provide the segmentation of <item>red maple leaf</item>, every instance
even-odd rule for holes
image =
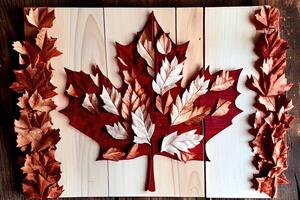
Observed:
[[[190,160],[205,160],[204,142],[208,141],[222,130],[230,125],[233,117],[241,111],[233,104],[239,94],[236,89],[241,69],[229,72],[221,71],[211,75],[208,68],[202,69],[194,75],[188,83],[188,88],[181,88],[182,70],[184,66],[185,54],[188,47],[188,42],[180,45],[173,43],[168,35],[161,29],[152,12],[147,22],[143,29],[129,45],[116,44],[117,60],[120,69],[119,73],[124,81],[120,88],[115,88],[96,66],[93,70],[93,75],[89,75],[82,72],[76,72],[66,69],[67,78],[66,93],[69,98],[69,104],[61,112],[69,118],[71,125],[100,144],[101,149],[97,160],[121,160],[132,159],[145,155],[149,156],[148,169],[148,179],[146,183],[146,190],[155,191],[153,160],[153,155],[161,155],[186,162]],[[205,137],[203,140],[203,122],[205,122]]]

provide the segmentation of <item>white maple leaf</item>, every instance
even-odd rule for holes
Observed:
[[[98,100],[95,93],[91,94],[88,94],[88,92],[85,96],[84,100],[82,104],[82,106],[91,112],[98,113]]]
[[[167,34],[165,33],[163,33],[159,39],[157,41],[156,45],[158,52],[164,55],[166,55],[170,53],[172,48],[172,43]]]
[[[107,125],[105,125],[108,132],[112,137],[119,140],[123,140],[128,138],[128,136],[127,132],[120,122],[116,123],[115,122],[113,126]]]
[[[146,60],[146,61],[148,65],[147,70],[150,76],[154,77],[154,57],[155,55],[153,46],[152,41],[146,39],[145,38],[143,42],[142,40],[144,38],[140,37],[142,38],[138,41],[137,48],[137,50],[141,57]]]
[[[151,122],[150,114],[143,114],[141,109],[139,106],[136,111],[133,113],[132,111],[132,128],[136,136],[134,138],[134,142],[140,144],[146,143],[147,144],[151,145],[151,138],[154,132],[155,126],[155,124]]]
[[[195,134],[196,133],[196,129],[177,135],[177,131],[170,134],[164,137],[162,142],[161,151],[162,152],[166,152],[171,154],[172,155],[176,154],[179,160],[183,160],[182,159],[181,153],[184,152],[189,153],[189,149],[196,147],[200,142],[203,138],[203,135]]]
[[[166,92],[175,87],[176,87],[176,83],[181,79],[182,79],[183,75],[181,74],[183,69],[183,63],[178,64],[178,61],[176,55],[171,62],[170,64],[167,58],[162,62],[162,67],[160,68],[160,72],[158,73],[156,77],[156,81],[154,80],[153,79],[152,86],[153,90],[158,94],[162,95]]]
[[[102,94],[100,96],[104,103],[104,104],[103,108],[107,111],[113,114],[118,115],[119,115],[119,110],[121,103],[121,94],[113,87],[112,86],[112,90],[105,90],[107,89],[103,86],[102,90]]]
[[[197,76],[197,78],[191,82],[189,89],[185,90],[182,96],[182,98],[181,99],[178,95],[175,102],[176,103],[172,105],[171,116],[171,125],[176,125],[189,120],[191,114],[193,109],[193,104],[196,99],[200,96],[205,94],[208,90],[209,82],[209,80],[205,80],[204,77]]]
[[[273,61],[273,59],[271,58],[267,58],[269,59],[264,59],[263,62],[262,68],[261,66],[263,72],[267,75],[272,71]]]
[[[229,72],[227,71],[222,71],[220,75],[217,76],[215,82],[212,84],[211,91],[222,91],[227,89],[233,85],[234,81],[234,79],[233,78],[229,76]]]
[[[24,45],[19,41],[14,41],[12,45],[14,50],[23,55],[27,55],[28,53]]]
[[[26,15],[26,17],[29,23],[36,27],[40,26],[39,25],[39,12],[38,8],[32,9],[34,8],[30,8],[28,15]]]

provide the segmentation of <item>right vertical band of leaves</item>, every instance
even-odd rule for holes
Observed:
[[[288,184],[288,181],[283,172],[288,168],[287,160],[288,148],[286,141],[286,134],[290,124],[294,117],[288,113],[293,107],[292,101],[286,97],[286,93],[293,86],[287,80],[285,76],[286,62],[286,54],[288,46],[287,41],[281,38],[279,28],[280,14],[278,9],[273,7],[265,6],[255,12],[253,22],[257,31],[257,39],[255,43],[255,52],[259,58],[255,63],[255,67],[258,73],[258,77],[253,75],[248,79],[247,84],[249,88],[256,92],[255,103],[256,113],[252,114],[249,119],[251,127],[250,132],[255,138],[249,143],[254,153],[253,163],[258,171],[253,177],[253,187],[260,192],[262,192],[273,198],[277,196],[278,192],[278,186],[281,184]]]

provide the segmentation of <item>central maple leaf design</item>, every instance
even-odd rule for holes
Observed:
[[[150,191],[155,191],[153,164],[154,155],[165,156],[185,162],[192,160],[208,160],[204,148],[205,143],[222,130],[230,125],[233,117],[241,111],[233,104],[239,94],[236,89],[238,80],[241,70],[230,71],[220,71],[211,75],[208,68],[199,70],[189,81],[186,88],[181,87],[182,74],[188,42],[180,45],[174,44],[168,34],[164,32],[158,23],[153,13],[151,13],[146,24],[131,43],[127,45],[116,44],[117,55],[116,59],[120,69],[119,73],[123,81],[122,87],[118,88],[114,87],[108,78],[105,77],[97,66],[93,66],[93,73],[89,75],[81,71],[77,72],[65,69],[67,76],[66,94],[69,98],[69,104],[61,112],[69,118],[71,125],[97,142],[101,148],[97,160],[121,160],[132,159],[142,156],[147,155],[149,159],[148,164],[148,174],[145,188]],[[205,127],[205,138],[203,132],[203,123]]]

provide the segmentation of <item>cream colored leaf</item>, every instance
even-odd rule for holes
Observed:
[[[258,100],[267,110],[272,111],[276,111],[275,98],[271,96],[272,97],[263,96],[259,96]]]
[[[99,77],[98,72],[95,76],[92,74],[90,74],[90,77],[93,81],[95,85],[99,87]]]
[[[24,45],[21,45],[23,44],[19,41],[15,41],[14,43],[13,41],[12,47],[13,45],[13,49],[22,55],[27,55],[28,53]]]
[[[177,135],[177,131],[170,134],[164,137],[162,143],[161,148],[161,152],[166,152],[171,154],[172,155],[176,154],[179,160],[183,160],[181,153],[184,152],[189,153],[189,149],[191,149],[197,146],[203,138],[203,136],[198,134],[196,134],[196,129]]]
[[[128,138],[128,134],[127,132],[120,122],[116,123],[115,122],[113,126],[107,125],[105,125],[108,132],[113,138],[120,140],[124,140]]]
[[[78,98],[79,97],[77,93],[76,92],[76,91],[73,86],[71,83],[66,91],[68,95]]]
[[[36,40],[35,38],[36,44],[41,50],[42,50],[44,46],[45,39],[47,36],[47,32],[45,28],[42,28],[37,35]]]
[[[193,104],[196,99],[202,95],[204,95],[208,90],[209,80],[205,81],[204,76],[200,77],[199,75],[195,80],[192,81],[188,89],[185,90],[182,96],[182,98],[181,99],[178,95],[175,102],[176,103],[172,105],[171,116],[171,125],[175,125],[188,121],[193,109]]]
[[[38,8],[30,8],[29,13],[30,14],[26,15],[27,21],[34,26],[37,27],[39,26],[39,12]]]
[[[167,34],[165,33],[163,33],[157,41],[156,45],[157,49],[161,54],[166,55],[170,53],[172,48],[172,43]]]
[[[136,136],[135,135],[133,143],[134,142],[138,144],[142,144],[145,143],[151,145],[151,138],[154,132],[155,126],[152,122],[149,114],[144,115],[140,107],[138,107],[134,114],[132,111],[132,128]]]
[[[270,76],[271,81],[271,85],[270,85],[268,93],[267,92],[266,96],[273,96],[277,95],[282,94],[285,92],[290,90],[293,85],[293,84],[290,83],[289,85],[287,82],[287,78],[286,80],[285,74],[283,74],[278,77],[277,76],[276,74],[271,74],[271,78]]]
[[[230,107],[231,102],[223,99],[218,99],[218,101],[215,108],[213,114],[212,112],[211,116],[223,116],[227,114],[229,110],[229,105]]]
[[[121,94],[113,87],[112,86],[112,90],[105,90],[107,89],[103,86],[102,90],[102,94],[100,96],[104,103],[104,104],[103,108],[107,111],[113,114],[118,115],[119,115],[119,111],[121,103]]]
[[[266,58],[268,59],[264,59],[263,64],[262,68],[261,66],[263,72],[267,75],[272,71],[273,61],[273,59],[271,58]]]
[[[154,77],[154,59],[155,55],[154,54],[154,50],[153,46],[152,41],[148,40],[147,38],[143,38],[143,35],[138,42],[137,46],[137,50],[141,57],[146,61],[148,65],[147,70],[150,76]]]
[[[222,91],[227,89],[233,85],[234,81],[234,79],[233,78],[229,76],[229,72],[227,71],[222,71],[220,75],[217,76],[215,81],[212,85],[211,89],[209,90],[214,91]]]
[[[161,66],[160,71],[156,76],[156,80],[157,81],[153,80],[152,85],[154,91],[158,94],[162,96],[163,95],[168,91],[173,88],[176,87],[176,83],[180,80],[182,79],[183,75],[181,74],[183,69],[183,63],[178,64],[178,59],[177,61],[176,55],[171,62],[170,64],[167,58],[162,62],[162,68]]]
[[[97,113],[99,112],[98,109],[98,100],[95,93],[91,94],[86,94],[84,100],[82,104],[82,106],[88,110],[93,113]]]
[[[119,148],[112,147],[110,148],[101,156],[105,159],[110,160],[117,161],[123,158],[124,158],[124,157],[126,154],[118,149]]]

